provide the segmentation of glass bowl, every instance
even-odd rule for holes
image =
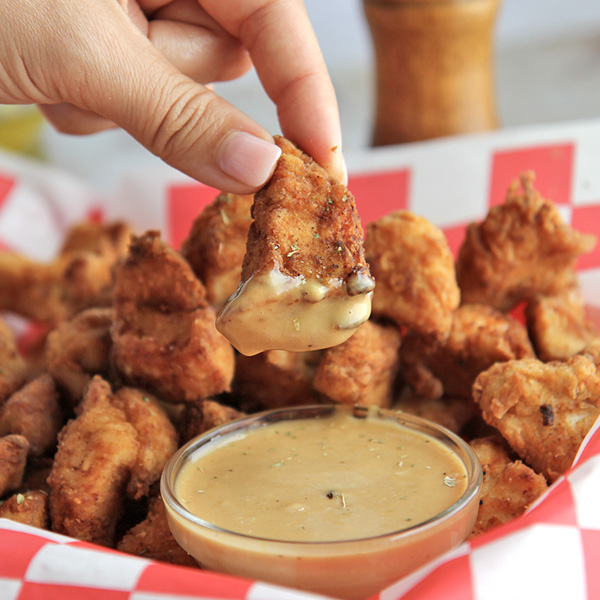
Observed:
[[[463,440],[440,425],[400,412],[375,408],[314,405],[271,410],[245,417],[215,428],[192,440],[177,451],[165,468],[161,480],[161,491],[170,528],[177,542],[206,569],[349,600],[367,598],[462,543],[471,531],[477,515],[482,477],[482,468],[475,454]],[[350,539],[290,540],[289,535],[278,540],[277,525],[271,535],[256,535],[212,523],[210,518],[204,519],[202,503],[192,511],[186,505],[178,478],[183,468],[191,465],[204,473],[203,462],[207,468],[206,457],[216,448],[239,443],[240,438],[255,430],[274,425],[285,427],[302,424],[304,419],[315,420],[333,419],[338,417],[378,422],[400,429],[408,435],[417,435],[425,443],[432,442],[456,458],[463,467],[460,495],[452,503],[424,521],[376,534],[355,535]],[[237,491],[234,501],[238,507],[251,503],[243,483]],[[403,464],[403,446],[396,445],[390,452],[394,452],[396,469]],[[305,495],[307,483],[299,476],[290,481]],[[244,477],[252,478],[253,463],[249,462],[244,468]],[[337,507],[347,509],[344,495],[337,494]],[[445,477],[445,484],[453,488],[456,480]],[[315,460],[311,470],[319,474],[319,461]],[[281,512],[278,517],[284,520],[287,513]],[[392,470],[388,473],[390,478],[397,474]],[[374,444],[381,440],[369,439]],[[379,475],[388,476],[383,470]]]

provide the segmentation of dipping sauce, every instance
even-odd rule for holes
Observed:
[[[326,348],[338,345],[347,340],[370,316],[373,283],[371,279],[362,282],[358,276],[354,287],[367,286],[368,290],[360,288],[355,293],[351,285],[340,280],[330,281],[327,286],[314,279],[287,276],[275,268],[258,274],[244,282],[227,302],[217,317],[216,327],[243,355],[251,356],[263,351],[278,349],[298,352]]]
[[[175,494],[189,511],[222,529],[259,537],[291,541],[334,541],[366,538],[401,530],[432,518],[456,502],[465,491],[467,484],[467,468],[453,451],[431,437],[386,420],[356,417],[341,411],[320,419],[302,419],[272,424],[228,435],[216,440],[195,454],[182,469],[176,481]]]
[[[207,568],[342,598],[366,598],[465,540],[472,527],[477,513],[481,473],[480,463],[466,444],[445,429],[418,418],[376,409],[315,406],[281,409],[247,417],[215,429],[187,444],[175,455],[163,473],[161,488],[171,529],[178,543]]]

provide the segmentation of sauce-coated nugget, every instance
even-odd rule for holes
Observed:
[[[32,320],[53,324],[69,318],[80,310],[93,306],[107,306],[111,300],[114,263],[126,253],[131,230],[123,223],[105,225],[83,223],[72,228],[59,255],[51,263],[42,263],[13,252],[0,252],[0,309],[16,313]]]
[[[594,235],[578,233],[564,222],[556,206],[550,201],[543,199],[533,184],[533,175],[527,174],[521,177],[521,191],[516,181],[509,189],[505,203],[491,208],[486,218],[480,223],[471,223],[467,229],[466,238],[459,251],[457,262],[457,277],[462,296],[462,302],[488,304],[502,311],[508,311],[522,301],[527,301],[540,294],[553,295],[573,286],[576,278],[575,263],[579,255],[591,251],[597,241]]]
[[[10,328],[0,318],[0,405],[16,390],[20,387],[25,380],[27,373],[27,366],[25,361],[18,351],[16,340],[14,334]]]
[[[114,400],[110,385],[99,377],[95,377],[91,382],[79,407],[80,414],[66,425],[60,433],[58,448],[48,482],[50,486],[50,516],[53,530],[82,540],[108,546],[112,546],[116,523],[122,512],[125,490],[138,457],[139,445],[135,428],[128,422],[125,412],[113,404]]]
[[[14,494],[0,503],[0,518],[6,518],[27,525],[43,529],[47,529],[49,525],[48,495],[45,491],[39,490],[30,490]]]
[[[181,421],[182,425],[180,435],[182,444],[211,429],[242,417],[245,413],[234,408],[213,400],[204,400],[197,403],[186,403],[184,417]]]
[[[401,335],[397,326],[389,324],[379,324],[369,320],[361,326],[351,338],[338,346],[325,350],[316,370],[313,384],[316,390],[334,403],[355,405],[355,404],[387,407],[391,406],[399,365],[398,351],[401,341]]]
[[[65,416],[59,400],[59,396],[53,379],[49,374],[44,374],[29,382],[11,396],[0,408],[0,435],[5,435],[9,433],[22,435],[27,439],[30,445],[29,452],[30,456],[41,456],[54,450],[57,443],[57,436],[65,421]]]
[[[549,488],[545,478],[519,460],[513,460],[510,456],[505,441],[501,438],[490,436],[473,440],[469,443],[482,464],[483,472],[483,479],[479,510],[476,523],[468,539],[472,539],[481,534],[513,519],[521,514]]]
[[[584,438],[600,414],[600,375],[596,366],[589,356],[578,355],[565,362],[544,363],[536,359],[525,359],[499,363],[479,375],[473,387],[474,400],[479,404],[484,420],[498,430],[524,462],[553,482],[570,467]]]
[[[515,319],[488,306],[480,305],[462,305],[453,314],[451,330],[446,340],[438,341],[409,330],[404,339],[400,351],[402,372],[406,381],[412,385],[418,395],[433,398],[449,395],[471,398],[471,388],[478,374],[497,362],[535,356],[525,327]]]
[[[377,284],[373,297],[373,314],[391,319],[416,331],[443,339],[448,335],[452,320],[452,313],[460,304],[460,294],[456,279],[454,260],[444,233],[426,219],[407,211],[397,211],[368,224],[365,245],[366,255]]]
[[[207,303],[205,289],[184,258],[161,241],[159,232],[148,232],[133,239],[128,257],[116,269],[114,297],[115,319],[112,329],[112,341],[111,360],[125,380],[131,385],[152,390],[163,400],[177,403],[203,399],[229,390],[234,368],[234,351],[230,344],[215,328],[215,312]]]
[[[22,482],[25,470],[29,448],[29,443],[25,437],[17,434],[10,434],[0,437],[0,497],[19,488]]]
[[[252,356],[246,356],[239,354],[236,358],[236,373],[233,384],[233,393],[238,399],[243,409],[249,412],[259,410],[311,403],[317,399],[313,386],[314,371],[321,355],[319,351],[307,352],[291,352],[283,350],[271,350]]]
[[[153,560],[157,560],[169,563],[186,566],[198,566],[194,559],[181,548],[172,535],[168,525],[164,504],[160,497],[155,497],[150,500],[148,512],[146,518],[127,532],[117,545],[117,549],[123,552]]]
[[[138,443],[138,449],[136,461],[131,470],[131,477],[128,483],[127,492],[130,497],[137,499],[148,494],[152,485],[158,480],[164,467],[178,447],[178,435],[166,412],[156,398],[145,392],[134,388],[124,387],[114,393],[114,406],[120,408],[125,413],[127,420],[135,429]]]
[[[533,299],[526,307],[526,320],[529,334],[538,356],[542,361],[564,360],[579,353],[599,335],[598,329],[592,321],[586,318],[585,307],[582,297],[576,288],[559,295],[551,296],[539,296]]]
[[[239,195],[220,193],[212,203],[207,206],[194,221],[188,236],[183,242],[180,251],[189,263],[197,276],[205,286],[208,302],[219,309],[236,290],[240,281],[248,231],[252,220],[251,209],[254,199],[253,195]]]
[[[112,341],[110,331],[114,316],[113,308],[93,308],[82,311],[69,320],[59,324],[47,337],[45,356],[48,371],[53,377],[72,404],[78,404],[93,375],[98,374],[107,378],[109,371],[109,358]]]
[[[374,283],[364,257],[363,232],[353,197],[346,187],[332,178],[312,159],[284,138],[275,137],[282,153],[272,177],[263,188],[256,193],[252,212],[254,220],[249,229],[240,287],[221,311],[216,325],[243,354],[250,355],[272,349],[294,351],[315,350],[336,345],[344,341],[369,317]]]

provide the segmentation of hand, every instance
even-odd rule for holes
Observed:
[[[270,176],[280,153],[269,132],[206,87],[209,83],[238,77],[254,64],[264,88],[277,107],[282,134],[296,143],[339,180],[344,178],[340,127],[335,94],[302,0],[76,0],[3,0],[0,6],[0,103],[23,104],[38,103],[49,120],[61,131],[69,133],[91,133],[117,124],[164,161],[194,178],[226,192],[249,193],[259,188]]]

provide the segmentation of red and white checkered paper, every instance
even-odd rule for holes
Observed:
[[[558,204],[565,219],[580,231],[600,233],[600,120],[506,131],[360,152],[346,157],[351,174],[349,186],[355,197],[364,222],[373,220],[395,209],[406,208],[431,220],[444,230],[454,251],[460,246],[467,223],[483,218],[490,206],[502,202],[509,184],[524,170],[535,170],[538,190]],[[600,432],[589,434],[574,465],[527,514],[457,549],[375,596],[372,600],[530,600],[537,597],[547,600],[595,600],[600,598]],[[318,596],[265,584],[193,569],[162,564],[116,552],[0,519],[0,600],[210,600],[309,600]],[[126,219],[138,230],[160,229],[165,239],[177,247],[186,234],[193,218],[217,191],[194,182],[160,163],[149,171],[129,173],[112,196],[103,198],[66,174],[0,154],[0,245],[44,260],[55,253],[67,227],[83,218]],[[600,248],[579,260],[580,282],[592,316],[600,314]]]

